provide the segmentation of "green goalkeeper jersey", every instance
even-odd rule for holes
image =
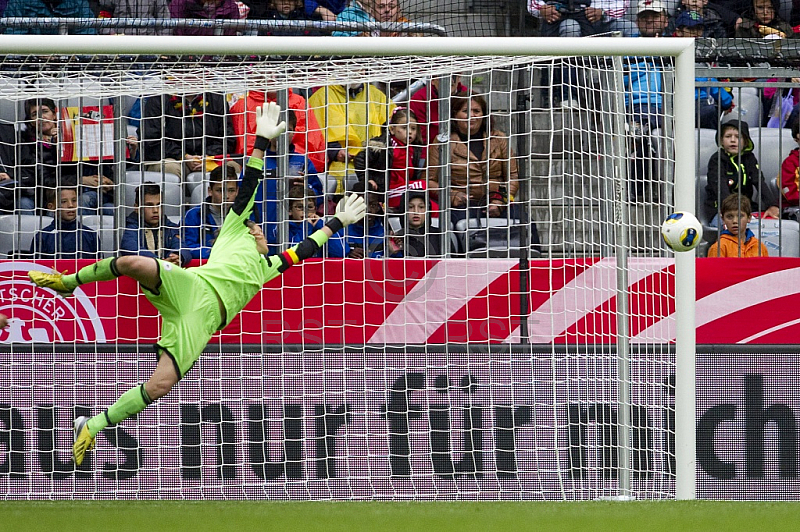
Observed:
[[[249,218],[254,202],[254,195],[250,196],[249,203],[240,215],[232,209],[228,212],[216,241],[214,242],[208,262],[196,270],[196,274],[207,281],[216,291],[226,310],[226,326],[259,291],[265,283],[280,275],[279,268],[282,262],[276,258],[269,259],[259,253],[256,247],[255,239],[244,222]],[[247,171],[252,171],[248,166]]]

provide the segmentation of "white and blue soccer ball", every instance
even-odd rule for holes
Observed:
[[[702,238],[703,232],[702,225],[694,215],[688,212],[681,211],[677,211],[667,216],[661,227],[661,233],[664,241],[674,252],[683,252],[692,250],[697,246]]]

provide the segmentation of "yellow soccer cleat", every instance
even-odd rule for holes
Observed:
[[[40,271],[29,271],[28,274],[29,279],[39,287],[49,288],[64,296],[68,296],[72,294],[74,289],[67,288],[63,281],[63,274],[58,272],[48,273]]]
[[[81,465],[86,451],[92,450],[95,446],[95,437],[90,434],[87,425],[89,418],[85,416],[81,416],[74,420],[74,428],[75,440],[73,446],[73,458],[76,465]]]

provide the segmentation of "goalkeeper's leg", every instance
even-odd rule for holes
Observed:
[[[85,452],[93,448],[96,434],[108,426],[120,422],[141,412],[151,403],[167,394],[179,379],[175,364],[169,356],[161,356],[155,369],[149,380],[145,383],[134,387],[122,394],[120,398],[105,411],[91,418],[82,417],[75,420],[75,441],[73,447],[73,457],[76,464],[81,465]]]
[[[159,358],[156,368],[148,381],[125,392],[108,410],[89,419],[76,419],[76,440],[72,451],[77,465],[82,462],[84,453],[93,447],[95,435],[109,425],[118,423],[139,413],[154,401],[167,394],[183,375],[187,373],[198,359],[210,338],[224,323],[221,303],[216,292],[210,285],[190,270],[173,267],[168,263],[147,258],[130,256],[120,258],[118,271],[139,281],[147,298],[161,314],[161,337],[157,346]]]
[[[160,284],[160,278],[158,265],[155,259],[147,257],[135,256],[125,256],[104,259],[81,269],[76,274],[66,275],[56,272],[48,273],[35,270],[28,273],[29,278],[38,286],[50,288],[63,295],[69,295],[80,285],[85,283],[112,280],[122,275],[131,277],[148,289],[157,289]]]

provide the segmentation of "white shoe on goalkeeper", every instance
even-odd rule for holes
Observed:
[[[64,296],[72,295],[74,289],[70,289],[63,283],[63,274],[56,271],[49,273],[34,270],[28,272],[29,279],[39,287],[49,288]]]
[[[91,435],[88,429],[87,424],[90,418],[85,416],[80,416],[74,420],[74,430],[75,440],[73,446],[73,457],[75,464],[79,466],[83,461],[85,453],[91,450],[95,447],[95,437]]]

